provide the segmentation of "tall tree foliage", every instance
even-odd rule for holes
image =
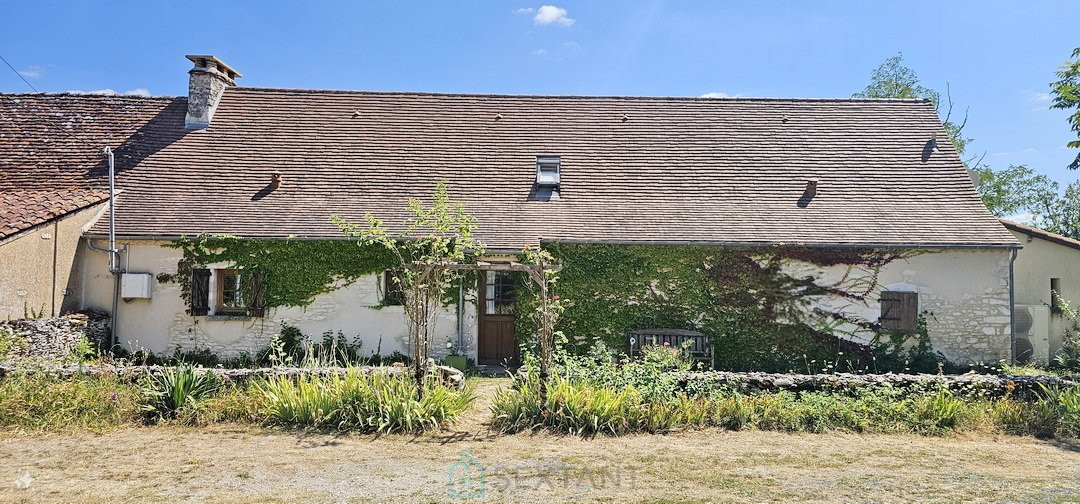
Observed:
[[[1066,61],[1056,73],[1058,80],[1050,84],[1053,98],[1051,108],[1068,110],[1075,109],[1068,119],[1071,129],[1078,134],[1078,139],[1067,143],[1068,148],[1080,148],[1080,48],[1075,48],[1071,54],[1072,60]],[[1080,169],[1080,153],[1076,157],[1068,167],[1073,170]]]
[[[921,85],[917,73],[911,68],[904,65],[902,53],[887,59],[871,73],[871,81],[862,92],[854,93],[852,97],[859,98],[927,99],[931,101],[938,110],[940,115],[942,104],[941,95],[938,91]],[[966,112],[964,119],[958,123],[952,121],[953,102],[947,88],[946,92],[944,126],[959,155],[963,155],[967,146],[973,139],[963,136],[962,132],[967,120]]]
[[[987,166],[982,166],[975,169],[980,178],[978,191],[988,209],[996,215],[1006,217],[1025,213],[1033,226],[1080,240],[1080,180],[1069,184],[1062,193],[1060,184],[1043,175],[1035,173],[1032,169],[1022,165],[1012,165],[1003,170],[994,170]]]

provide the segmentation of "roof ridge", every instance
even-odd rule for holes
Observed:
[[[5,97],[38,97],[42,98],[65,97],[72,97],[96,99],[111,99],[116,98],[132,100],[174,100],[177,96],[161,95],[146,96],[115,93],[113,94],[82,92],[73,92],[69,91],[59,92],[4,92],[0,91],[0,96]]]
[[[425,96],[515,98],[587,99],[665,100],[680,101],[759,101],[782,102],[833,102],[860,103],[864,102],[930,103],[930,99],[910,98],[852,98],[804,97],[712,97],[666,96],[616,95],[547,94],[476,93],[417,91],[344,90],[338,89],[281,88],[250,86],[234,86],[229,89],[258,92],[281,92],[315,94],[349,94],[383,96]]]

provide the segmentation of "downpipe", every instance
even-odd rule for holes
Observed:
[[[115,223],[116,200],[115,177],[115,167],[114,154],[111,148],[107,146],[103,150],[103,155],[107,158],[109,182],[109,240],[108,251],[110,255],[109,262],[109,272],[113,275],[114,279],[110,327],[110,350],[117,345],[118,306],[122,269],[120,265],[119,251],[116,246]]]
[[[1010,317],[1010,365],[1016,365],[1016,338],[1015,295],[1015,277],[1014,264],[1018,254],[1018,250],[1014,247],[1011,252],[1009,267],[1009,295]]]

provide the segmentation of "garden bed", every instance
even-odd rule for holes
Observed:
[[[460,371],[440,369],[418,382],[405,367],[357,368],[269,368],[246,370],[207,369],[188,366],[53,366],[7,369],[0,383],[0,426],[19,431],[109,430],[125,426],[162,423],[201,426],[224,422],[257,425],[272,425],[286,428],[388,433],[413,433],[439,429],[455,420],[475,398],[472,389],[464,384]]]

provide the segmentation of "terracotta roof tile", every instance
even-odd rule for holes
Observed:
[[[139,138],[139,128],[177,99],[171,98],[108,97],[64,94],[0,94],[0,239],[38,225],[64,214],[108,199],[107,181],[101,151],[104,146],[116,146]]]
[[[0,240],[43,223],[70,212],[104,201],[108,199],[108,190],[94,189],[0,189]]]
[[[131,133],[117,150],[119,175],[118,233],[123,236],[173,236],[205,232],[257,236],[341,237],[328,218],[333,212],[358,222],[367,211],[400,222],[407,198],[429,196],[438,178],[449,180],[450,193],[478,217],[479,236],[492,248],[516,248],[539,240],[910,246],[1017,246],[1017,242],[982,205],[957,154],[947,140],[936,150],[927,148],[930,137],[947,138],[932,106],[928,102],[895,100],[708,99],[518,96],[314,91],[229,87],[208,130],[184,131],[185,98],[153,102],[134,111],[104,110],[90,121],[96,125],[113,121],[107,117],[116,112]],[[562,160],[562,198],[557,201],[529,201],[538,154],[559,155]],[[99,96],[37,104],[40,109],[91,109]],[[45,143],[62,141],[53,134],[18,139],[23,148],[48,153]],[[800,205],[807,179],[819,179],[816,197]],[[36,168],[27,166],[14,179],[38,180]],[[282,187],[269,191],[270,173],[283,173]],[[99,167],[85,170],[84,179],[101,182]],[[105,233],[105,223],[99,222],[92,232]]]

